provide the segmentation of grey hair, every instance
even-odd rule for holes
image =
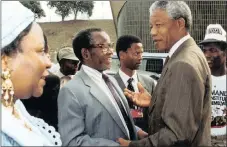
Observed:
[[[191,28],[192,24],[192,16],[191,11],[188,5],[183,1],[155,1],[151,6],[149,10],[151,16],[156,9],[161,9],[167,12],[170,18],[175,19],[183,18],[185,21],[185,27],[187,30],[188,32]]]

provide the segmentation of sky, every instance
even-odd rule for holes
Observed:
[[[87,14],[84,14],[78,13],[77,19],[82,19],[86,20],[91,19],[113,19],[109,1],[94,1],[94,7],[92,16],[89,18]],[[41,6],[45,12],[46,16],[47,17],[42,17],[36,20],[39,22],[56,22],[61,21],[61,17],[55,13],[56,8],[52,8],[50,9],[48,5],[47,7],[47,1],[40,1],[41,5]],[[74,14],[72,14],[65,18],[65,20],[73,20],[74,18]]]

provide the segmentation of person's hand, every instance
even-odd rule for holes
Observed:
[[[120,145],[125,147],[128,146],[129,146],[129,144],[131,141],[123,139],[124,138],[118,138],[117,141]]]
[[[148,107],[150,104],[151,100],[151,96],[143,86],[138,82],[137,86],[138,86],[139,93],[136,93],[131,91],[126,88],[125,90],[124,88],[124,93],[126,97],[130,99],[135,105],[142,107]]]
[[[137,134],[138,138],[141,139],[148,137],[148,133],[144,131],[142,129],[138,131]]]

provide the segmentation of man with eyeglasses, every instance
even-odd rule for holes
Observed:
[[[114,76],[123,91],[126,87],[127,88],[132,91],[138,92],[138,88],[137,86],[138,82],[142,84],[150,94],[152,94],[154,90],[156,83],[157,82],[153,79],[137,73],[137,71],[142,61],[143,47],[141,39],[139,37],[131,35],[123,35],[118,38],[116,45],[116,51],[118,58],[120,62],[120,66],[119,70],[115,76]],[[141,139],[147,136],[148,126],[148,121],[147,114],[148,108],[139,107],[135,105],[131,101],[127,99],[131,112],[131,114],[136,125],[142,129],[142,130],[138,132],[139,136],[137,136]]]
[[[227,118],[226,107],[227,103],[226,76],[227,72],[226,65],[227,43],[226,36],[226,32],[222,27],[220,24],[211,24],[207,26],[206,33],[204,40],[198,44],[202,45],[202,49],[204,53],[211,71],[212,85],[212,91],[211,104],[212,108],[211,135],[211,140],[212,146],[225,146],[226,144],[226,129],[227,122],[226,124]]]
[[[111,43],[109,35],[103,30],[99,28],[90,28],[79,32],[73,40],[73,46],[74,52],[80,61],[82,65],[80,69],[71,81],[68,82],[60,91],[58,98],[58,102],[59,130],[63,144],[63,146],[120,146],[116,141],[119,137],[132,140],[136,140],[137,138],[136,130],[134,126],[133,120],[130,114],[130,110],[128,106],[126,98],[114,78],[103,73],[103,71],[110,68],[113,54],[113,43]]]

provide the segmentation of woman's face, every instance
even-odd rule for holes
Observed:
[[[15,96],[17,98],[29,98],[32,96],[38,97],[42,95],[43,91],[43,87],[45,84],[45,78],[48,74],[47,70],[51,65],[50,58],[49,60],[44,50],[44,41],[43,32],[41,28],[37,23],[33,23],[30,31],[27,35],[22,38],[20,46],[22,50],[22,52],[20,52],[13,56],[12,57],[10,61],[10,66],[8,66],[9,68],[13,70],[11,74],[11,79],[13,83]]]

